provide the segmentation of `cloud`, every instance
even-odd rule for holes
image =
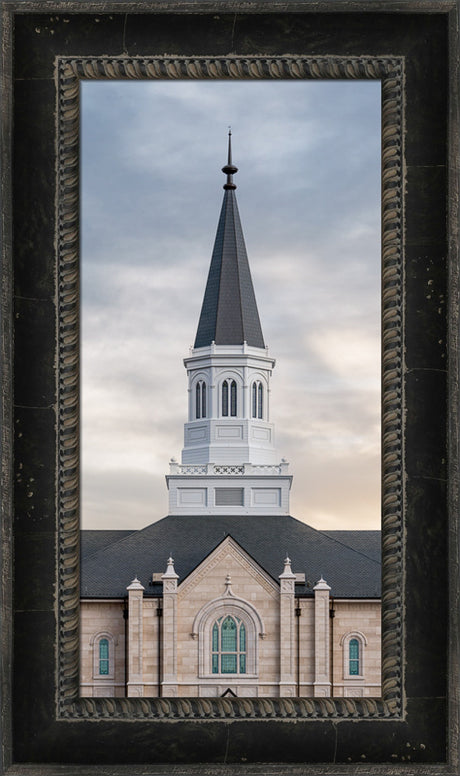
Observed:
[[[337,527],[373,524],[379,519],[379,459],[380,109],[379,84],[369,82],[89,82],[82,85],[82,362],[83,516],[85,527],[137,527],[165,515],[167,495],[164,477],[171,454],[179,457],[187,404],[186,380],[182,360],[194,340],[221,202],[227,125],[232,124],[238,200],[265,338],[276,361],[271,398],[279,455],[290,459],[295,473],[291,513],[319,527],[337,523]]]

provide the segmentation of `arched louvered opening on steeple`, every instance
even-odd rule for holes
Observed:
[[[222,384],[222,401],[221,405],[222,409],[222,416],[226,417],[230,416],[235,417],[237,416],[237,385],[235,380],[224,380]]]
[[[206,418],[206,385],[204,381],[200,380],[196,385],[195,400],[195,411],[196,419]]]
[[[252,417],[254,418],[263,419],[263,384],[259,381],[255,381],[252,385]]]

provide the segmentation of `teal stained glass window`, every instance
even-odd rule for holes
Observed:
[[[222,624],[221,629],[221,646],[222,652],[236,651],[236,647],[237,629],[236,623],[232,617],[227,617]]]
[[[236,654],[221,654],[221,673],[237,673],[237,658]]]
[[[240,627],[240,634],[239,632],[240,638],[240,651],[245,653],[246,649],[246,633],[244,624],[242,623]]]
[[[359,675],[360,671],[359,662],[359,642],[356,638],[352,638],[349,643],[349,675]]]
[[[222,617],[215,622],[212,628],[212,642],[211,669],[213,674],[229,674],[246,673],[246,631],[243,623],[239,618],[230,616]]]
[[[219,631],[217,623],[215,623],[213,627],[212,636],[212,648],[213,652],[217,652],[219,649]]]
[[[109,675],[109,644],[108,639],[104,638],[99,640],[99,675]]]
[[[258,388],[258,418],[262,420],[263,412],[263,390],[262,385],[259,381]]]
[[[257,384],[254,382],[252,386],[252,417],[255,418],[257,417]]]

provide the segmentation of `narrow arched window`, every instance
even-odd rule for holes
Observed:
[[[354,638],[349,641],[349,675],[360,675],[360,647],[358,639]]]
[[[206,418],[206,386],[204,382],[202,382],[201,395],[201,414],[202,418]]]
[[[263,387],[261,381],[255,381],[252,386],[252,417],[254,418],[263,419]]]
[[[228,395],[229,391],[228,382],[229,381],[225,380],[222,385],[222,416],[228,416],[228,400],[229,396]]]
[[[235,381],[233,380],[231,383],[231,403],[230,401],[231,407],[230,406],[231,413],[230,411],[231,416],[236,416],[237,414],[237,386]]]
[[[219,674],[242,674],[246,673],[246,630],[244,624],[239,618],[228,615],[227,617],[222,617],[214,623],[212,630],[212,673]]]
[[[109,675],[109,642],[107,638],[102,638],[99,642],[99,675]]]
[[[198,419],[206,417],[206,386],[204,381],[199,381],[196,386],[196,406],[195,411],[197,420]]]

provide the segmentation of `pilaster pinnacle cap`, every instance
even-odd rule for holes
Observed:
[[[279,579],[291,579],[295,580],[296,579],[296,575],[292,572],[291,565],[291,561],[289,557],[288,556],[285,558],[284,565],[285,563],[283,572],[280,576],[279,574]]]
[[[175,572],[174,565],[174,561],[172,557],[170,556],[167,562],[167,568],[165,574],[162,575],[162,579],[178,579],[179,575]]]
[[[137,575],[134,579],[126,589],[129,590],[145,590],[144,586],[140,583],[139,578],[138,580]]]
[[[320,579],[314,587],[313,590],[331,590],[331,588],[323,578],[322,575]]]

